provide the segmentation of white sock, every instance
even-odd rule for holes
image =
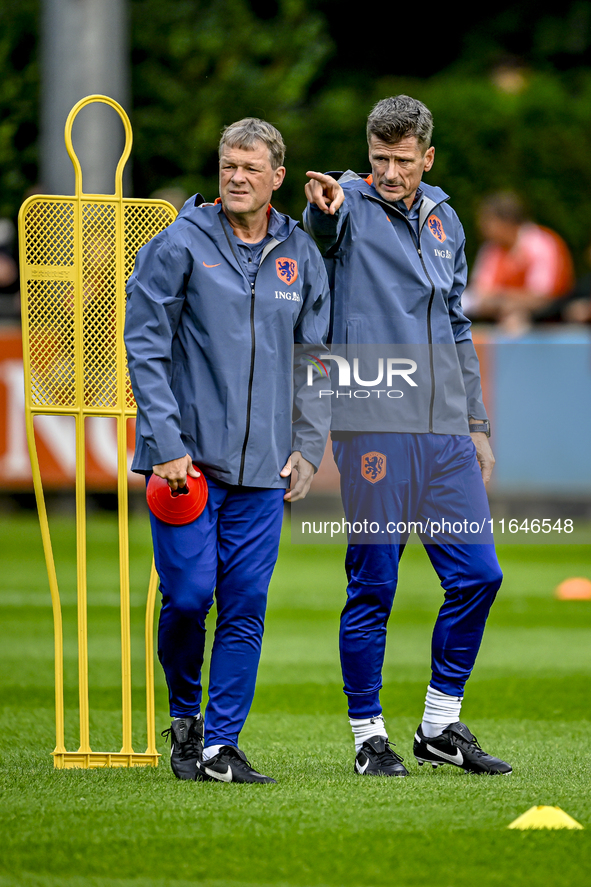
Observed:
[[[220,749],[224,746],[220,745],[212,745],[204,748],[202,758],[205,761],[209,760],[219,753]]]
[[[373,718],[359,719],[349,719],[354,736],[356,753],[360,750],[365,740],[375,736],[381,736],[388,737],[383,716],[380,715]]]
[[[441,734],[446,727],[460,720],[460,714],[463,697],[447,695],[435,689],[429,685],[427,691],[425,702],[425,708],[421,726],[425,737],[432,738]]]

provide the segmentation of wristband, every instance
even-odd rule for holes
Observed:
[[[478,420],[473,422],[469,422],[469,431],[472,433],[478,432],[485,433],[487,437],[490,437],[490,422],[487,418],[486,420]]]

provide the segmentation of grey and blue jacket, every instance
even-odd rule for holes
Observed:
[[[174,222],[139,251],[128,285],[125,336],[130,376],[137,405],[136,448],[131,470],[148,474],[154,465],[189,455],[212,478],[233,485],[284,489],[290,481],[278,475],[293,449],[298,451],[317,468],[323,455],[330,420],[327,407],[307,384],[304,369],[294,375],[293,344],[316,351],[326,340],[330,316],[329,289],[324,264],[316,246],[295,221],[270,209],[268,232],[272,239],[266,244],[253,285],[238,254],[237,240],[219,204],[200,205],[200,196],[189,199]]]
[[[472,340],[469,321],[462,311],[461,298],[466,284],[465,235],[455,211],[447,204],[448,197],[440,188],[423,184],[410,214],[403,203],[392,204],[383,200],[368,179],[349,171],[340,177],[346,200],[333,217],[309,205],[304,212],[304,226],[317,243],[327,263],[333,297],[330,340],[334,354],[346,357],[352,370],[356,356],[358,379],[369,379],[371,383],[352,383],[350,389],[338,384],[345,376],[336,373],[335,358],[331,364],[332,431],[391,431],[420,433],[469,434],[468,417],[485,420],[478,361]],[[387,366],[400,373],[391,377],[392,390],[388,387]],[[379,359],[383,360],[383,379],[377,384]]]

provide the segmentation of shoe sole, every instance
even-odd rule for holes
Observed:
[[[246,781],[232,780],[228,782],[211,777],[202,775],[201,773],[197,773],[194,781],[199,782],[203,781],[204,782],[210,781],[219,784],[251,785],[264,785],[277,784],[277,781],[273,779],[269,779],[268,781],[257,781],[259,780]]]
[[[434,770],[439,767],[443,766],[445,762],[441,761],[441,762],[434,761],[429,759],[425,759],[419,758],[415,756],[415,758],[419,766],[423,766],[423,764],[431,764]],[[458,766],[453,764],[450,766]]]
[[[415,755],[415,758],[419,766],[423,766],[423,764],[431,764],[434,770],[448,763],[450,766],[454,766],[458,769],[462,769],[466,774],[470,775],[507,776],[511,775],[513,771],[511,770],[505,772],[501,771],[474,771],[448,761],[435,761],[431,759],[426,759],[420,758]]]
[[[353,769],[353,773],[357,776],[384,776],[389,777],[393,776],[399,779],[403,778],[404,776],[408,776],[408,770],[404,767],[404,773],[385,773],[382,769],[376,773],[375,770],[367,770],[369,769],[361,770],[357,770],[357,764],[354,764]]]
[[[269,777],[267,777],[265,781],[261,780],[238,780],[232,779],[228,780],[214,777],[207,773],[203,773],[198,767],[195,778],[194,776],[194,781],[209,781],[222,784],[250,784],[254,785],[277,784],[277,781]]]

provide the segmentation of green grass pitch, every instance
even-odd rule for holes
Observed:
[[[0,518],[0,819],[0,884],[27,887],[170,887],[354,887],[450,887],[457,884],[582,886],[591,882],[591,739],[589,716],[591,667],[591,602],[558,602],[552,597],[555,584],[570,575],[591,575],[591,554],[587,546],[506,546],[499,549],[505,580],[490,620],[461,714],[485,748],[513,762],[511,777],[472,777],[454,768],[419,769],[412,757],[412,736],[420,718],[428,678],[430,635],[442,591],[421,547],[410,545],[403,559],[399,592],[391,619],[382,698],[390,736],[410,767],[407,780],[356,778],[338,659],[338,616],[345,592],[342,546],[292,546],[287,532],[273,579],[257,694],[240,743],[256,766],[278,779],[277,786],[243,786],[178,782],[166,762],[167,747],[158,739],[163,758],[158,769],[54,772],[50,755],[54,746],[52,617],[37,518],[20,515]],[[91,744],[96,750],[117,751],[120,746],[116,528],[111,516],[95,515],[89,521],[89,593]],[[77,749],[74,521],[57,516],[52,522],[64,606],[68,750]],[[141,632],[150,556],[147,520],[138,516],[131,521],[134,689],[134,748],[145,749]],[[505,828],[514,818],[535,804],[559,805],[585,827],[583,831],[516,832]],[[166,690],[157,664],[157,730],[168,727]]]

